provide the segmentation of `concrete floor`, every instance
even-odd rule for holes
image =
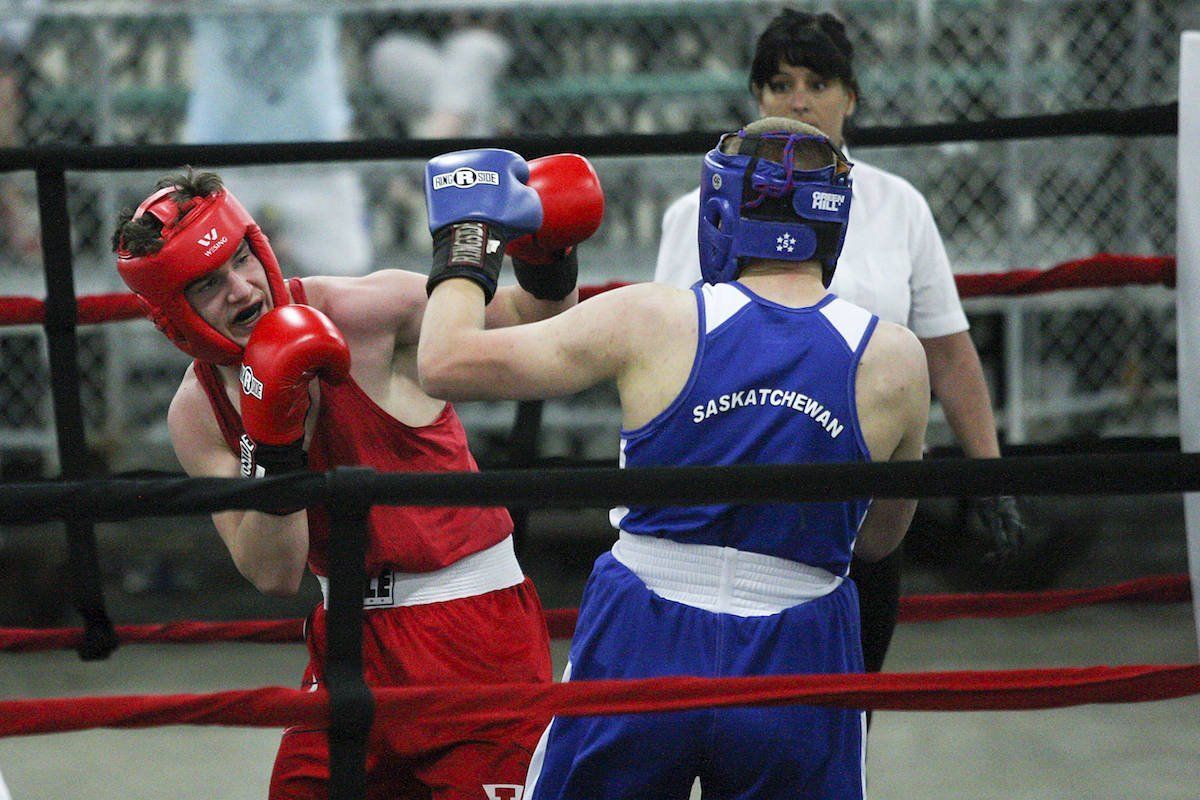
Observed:
[[[869,797],[906,798],[998,800],[1195,800],[1200,794],[1200,696],[1167,701],[1020,712],[878,713],[872,728],[869,755]],[[0,740],[0,765],[14,800],[149,800],[153,798],[257,800],[264,797],[278,731],[270,730],[179,726],[140,730],[102,730]],[[889,665],[893,671],[1002,668],[1195,661],[1197,652],[1190,607],[1178,606],[1104,606],[1021,620],[961,621],[900,626]],[[128,646],[106,662],[83,664],[70,652],[0,656],[0,695],[25,697],[102,694],[197,692],[293,683],[305,660],[302,648],[290,645],[225,644],[198,646]],[[558,642],[555,661],[561,666],[565,648]]]
[[[869,742],[869,797],[908,800],[1197,800],[1200,796],[1200,696],[1174,700],[1019,712],[887,712],[876,715]],[[0,739],[0,767],[14,800],[263,799],[279,732],[272,730],[180,726],[138,730],[111,730]],[[1157,663],[1196,663],[1198,651],[1191,606],[1179,605],[1106,605],[1023,619],[954,621],[899,626],[887,666],[894,672]],[[196,692],[297,683],[305,657],[298,645],[123,646],[105,663],[81,663],[72,651],[0,656],[0,697]],[[169,552],[185,555],[198,571],[169,592],[141,591],[116,565],[129,543],[116,531],[103,532],[103,555],[111,568],[110,610],[117,621],[286,616],[309,600],[263,602],[238,579],[210,530],[200,536],[174,525],[179,542],[161,541]],[[1121,514],[1109,501],[1061,505],[1060,516],[1085,520],[1097,534],[1085,547],[1073,539],[1048,537],[1041,546],[1073,554],[1070,566],[1055,576],[1055,585],[1095,586],[1144,575],[1186,571],[1180,516],[1174,503],[1145,505]],[[611,534],[564,516],[533,532],[522,557],[548,608],[575,604],[587,565]],[[905,592],[962,591],[961,575],[913,562],[905,573]],[[557,642],[554,659],[560,672],[567,643]],[[206,589],[201,595],[186,586],[197,578]],[[1044,530],[1057,530],[1054,520],[1042,513]],[[1126,528],[1130,518],[1142,521],[1139,528]]]

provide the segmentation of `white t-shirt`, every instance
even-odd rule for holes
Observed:
[[[967,330],[969,326],[960,301],[945,249],[928,205],[923,196],[905,179],[856,160],[853,169],[853,198],[846,238],[829,291],[888,320],[908,327],[920,338],[934,338]],[[662,233],[654,280],[686,289],[700,279],[698,240],[699,188],[673,201],[664,214]]]

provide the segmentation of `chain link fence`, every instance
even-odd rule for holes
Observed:
[[[9,85],[0,145],[207,142],[201,99],[226,88],[205,78],[218,66],[254,78],[267,100],[250,108],[231,87],[224,103],[239,107],[252,132],[275,112],[270,75],[315,69],[333,52],[317,119],[345,114],[332,136],[290,112],[269,130],[275,140],[301,129],[301,139],[458,135],[665,132],[734,128],[755,114],[745,80],[755,38],[784,3],[634,0],[511,2],[171,2],[155,3],[0,0],[0,93]],[[854,122],[863,127],[1147,105],[1176,99],[1180,31],[1200,25],[1200,0],[1000,0],[850,0],[834,3],[791,2],[790,7],[834,10],[848,21],[862,94]],[[957,272],[1048,266],[1101,251],[1161,254],[1174,252],[1175,138],[1086,137],[857,150],[849,139],[853,156],[901,174],[928,196]],[[1044,440],[1080,434],[1168,434],[1177,432],[1173,300],[1168,291],[1134,288],[1013,301],[971,300],[967,305],[1009,440]],[[243,180],[279,186],[252,209],[279,247],[289,272],[355,271],[390,266],[425,270],[427,247],[419,162],[264,167]],[[81,342],[89,439],[113,466],[136,464],[165,439],[165,407],[186,362],[145,321],[89,328]],[[697,180],[698,156],[596,158],[609,203],[604,224],[587,249],[583,282],[651,278],[662,211]],[[38,329],[0,330],[0,457],[20,466],[23,451],[43,459],[42,470],[55,469],[45,350]],[[72,173],[68,176],[79,293],[121,290],[108,250],[108,233],[117,211],[145,196],[157,173]],[[43,295],[32,174],[0,175],[0,294]],[[330,187],[330,169],[353,184],[350,200],[311,203],[318,216],[349,208],[364,237],[309,268],[299,257],[318,246],[302,236],[312,225],[288,222],[281,199],[308,179]],[[577,456],[616,453],[610,394],[601,392],[547,407],[549,446]],[[464,416],[480,437],[499,436],[512,415],[506,404],[464,408]]]

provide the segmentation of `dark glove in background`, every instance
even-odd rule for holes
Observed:
[[[984,564],[1001,565],[1011,562],[1020,552],[1025,542],[1026,528],[1017,498],[1006,495],[974,498],[970,501],[967,516],[968,529],[973,537],[985,544],[986,550],[983,559]]]

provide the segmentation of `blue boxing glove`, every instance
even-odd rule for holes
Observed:
[[[454,152],[435,157],[427,163],[425,173],[425,193],[430,231],[433,235],[433,263],[427,283],[427,292],[431,293],[437,284],[449,278],[462,277],[476,282],[483,289],[486,303],[493,298],[507,242],[520,236],[537,231],[542,223],[542,205],[536,190],[526,185],[529,175],[528,163],[516,153],[500,149],[476,149]]]

